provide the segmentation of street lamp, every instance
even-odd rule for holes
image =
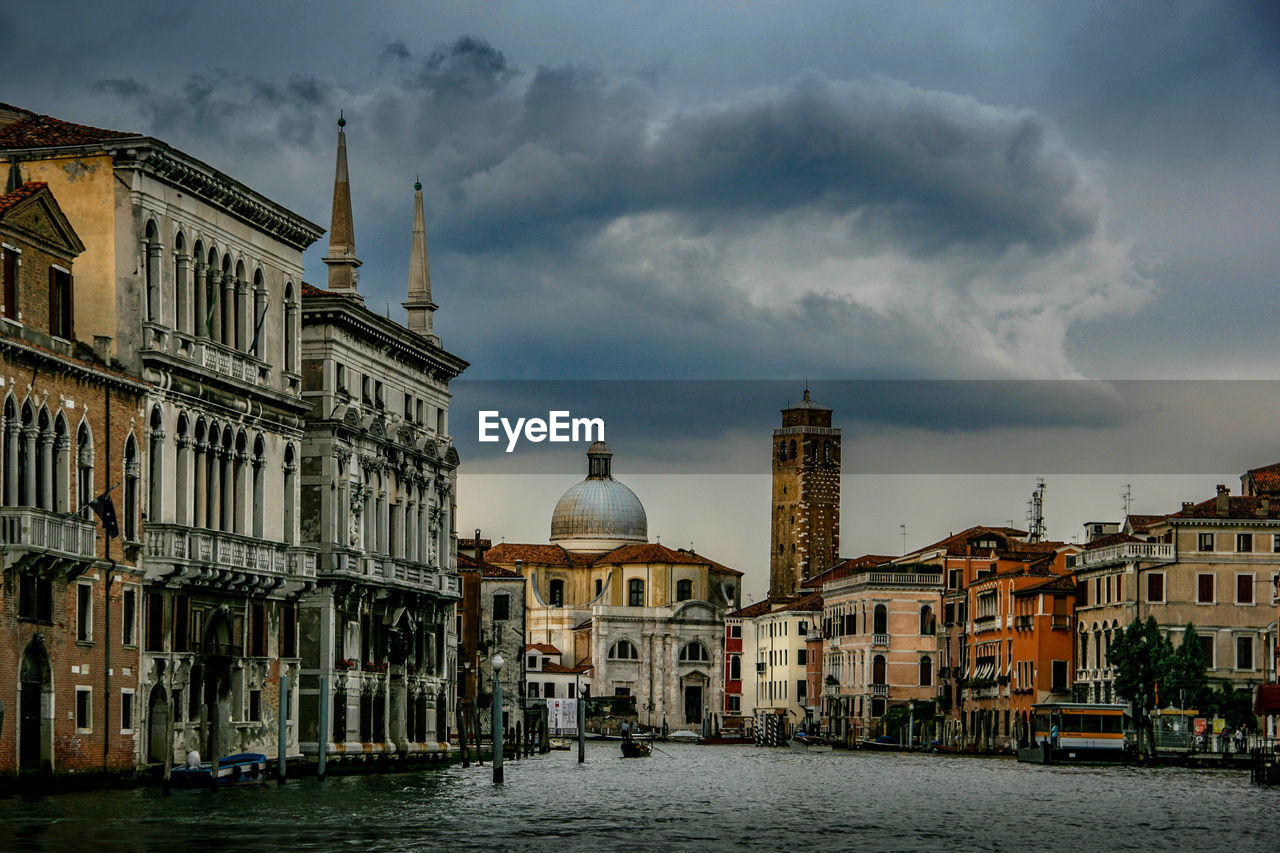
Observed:
[[[502,714],[502,687],[500,679],[500,674],[505,662],[500,653],[494,656],[492,660],[493,682],[492,735],[493,753],[492,757],[493,775],[493,783],[499,784],[503,783],[503,738],[504,732]]]

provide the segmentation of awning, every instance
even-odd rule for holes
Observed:
[[[1260,685],[1257,689],[1254,711],[1255,715],[1269,716],[1280,715],[1280,684],[1272,684],[1268,685]]]

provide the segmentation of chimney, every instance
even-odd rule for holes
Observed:
[[[1216,513],[1218,517],[1229,517],[1229,490],[1223,483],[1216,486],[1217,491],[1216,502]]]
[[[474,532],[475,538],[475,557],[476,563],[483,568],[484,560],[485,550],[481,543],[481,528],[476,528]]]
[[[1270,515],[1270,496],[1262,496],[1260,500],[1260,505],[1257,511],[1257,516],[1265,518]]]

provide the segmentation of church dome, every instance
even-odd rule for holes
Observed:
[[[568,489],[559,500],[552,515],[550,540],[571,551],[605,552],[627,544],[647,542],[647,518],[642,504],[633,492],[611,476],[611,452],[605,442],[595,442],[588,451],[589,470],[587,478]]]

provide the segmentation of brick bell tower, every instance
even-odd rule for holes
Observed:
[[[831,427],[833,410],[812,401],[807,386],[802,401],[795,406],[782,410],[782,427],[773,431],[772,458],[772,511],[769,594],[771,598],[786,598],[795,596],[802,581],[832,567],[838,558],[840,487],[840,453],[841,431]]]

